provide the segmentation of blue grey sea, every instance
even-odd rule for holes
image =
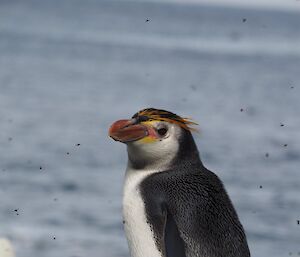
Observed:
[[[127,159],[125,146],[111,140],[107,135],[110,124],[118,119],[131,117],[136,111],[146,107],[162,108],[193,119],[199,123],[199,133],[194,134],[204,164],[221,178],[236,208],[247,235],[252,257],[279,257],[300,255],[300,60],[300,12],[296,10],[265,9],[191,3],[174,3],[161,1],[47,0],[0,0],[0,236],[11,239],[18,257],[130,257],[122,225],[121,204],[123,179]]]

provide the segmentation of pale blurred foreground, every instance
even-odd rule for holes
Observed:
[[[0,238],[0,257],[15,257],[14,251],[11,244],[9,240],[2,238]]]

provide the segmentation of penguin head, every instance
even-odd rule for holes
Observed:
[[[192,136],[191,131],[195,130],[192,126],[197,124],[189,119],[187,118],[183,118],[171,112],[163,110],[151,108],[147,108],[138,112],[131,117],[133,118],[126,120],[120,120],[113,123],[109,130],[109,135],[115,140],[126,144],[127,146],[129,160],[129,164],[137,168],[168,168],[173,163],[175,159],[181,158],[191,150],[197,150]]]

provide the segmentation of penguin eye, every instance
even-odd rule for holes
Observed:
[[[162,136],[166,135],[167,131],[168,131],[167,128],[161,128],[157,130],[157,131],[160,136]]]

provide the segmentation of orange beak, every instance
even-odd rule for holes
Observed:
[[[112,124],[109,130],[109,136],[115,140],[124,143],[126,143],[138,140],[148,136],[149,133],[147,127],[143,125],[135,123],[135,119],[130,119],[132,120],[119,120]]]

